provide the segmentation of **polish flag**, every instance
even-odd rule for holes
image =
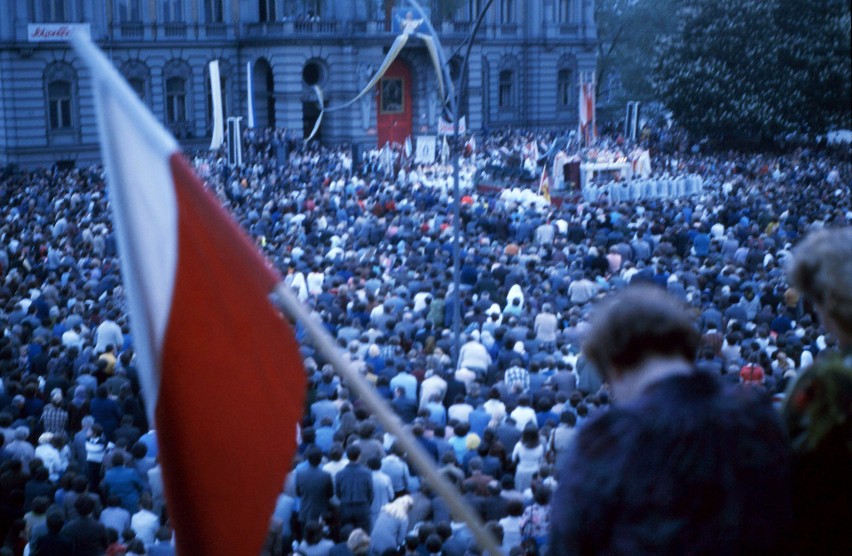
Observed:
[[[164,130],[103,55],[88,39],[78,36],[73,41],[78,53],[91,71],[107,183],[147,412],[157,428],[168,513],[174,527],[178,554],[258,555],[266,536],[276,497],[281,491],[296,445],[296,426],[302,414],[306,378],[296,342],[288,322],[270,304],[268,296],[281,278],[196,176],[171,135]]]

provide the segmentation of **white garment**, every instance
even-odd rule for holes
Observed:
[[[515,420],[517,430],[523,431],[528,422],[536,423],[536,416],[535,411],[530,407],[526,406],[517,406],[511,413],[511,417]]]
[[[147,548],[155,542],[155,536],[156,532],[159,527],[159,519],[156,514],[146,509],[141,509],[131,517],[131,528],[136,534],[138,539],[142,540]]]

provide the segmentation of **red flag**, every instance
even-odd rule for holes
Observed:
[[[540,182],[539,195],[545,198],[548,203],[551,204],[550,183],[549,178],[547,174],[547,170],[546,165],[541,174]]]
[[[157,428],[168,513],[174,525],[178,554],[257,555],[264,541],[276,498],[280,492],[296,446],[295,429],[303,409],[305,377],[297,345],[289,325],[271,305],[267,297],[280,277],[192,171],[174,139],[161,127],[101,53],[88,40],[76,38],[75,45],[92,72],[110,198],[147,411]]]

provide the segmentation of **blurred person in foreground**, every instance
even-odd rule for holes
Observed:
[[[767,397],[754,389],[736,388],[727,392],[714,376],[694,368],[700,336],[685,306],[656,286],[632,286],[597,307],[583,351],[610,386],[615,405],[586,423],[566,454],[553,504],[550,554],[775,554],[784,550],[785,532],[791,520],[788,448],[779,420]]]
[[[812,303],[826,331],[836,339],[839,349],[821,353],[814,364],[799,375],[790,386],[784,400],[783,419],[790,438],[793,454],[793,497],[795,520],[792,536],[793,548],[799,554],[852,554],[852,425],[852,227],[835,229],[824,229],[811,234],[796,248],[788,270],[789,282]]]

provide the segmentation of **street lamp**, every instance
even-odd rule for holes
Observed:
[[[459,88],[455,90],[448,66],[444,57],[443,49],[431,22],[417,2],[413,0],[409,0],[430,32],[435,39],[442,75],[448,89],[448,98],[442,102],[448,102],[453,116],[453,144],[452,148],[453,180],[453,290],[454,301],[453,306],[453,342],[452,357],[454,364],[458,364],[460,351],[461,325],[460,266],[460,236],[461,232],[459,170],[458,158],[459,148],[459,128],[460,116],[459,109],[465,85],[467,68],[475,37],[493,0],[488,0],[478,15],[474,26],[466,40],[467,46],[459,72]],[[487,83],[484,88],[487,94]]]

